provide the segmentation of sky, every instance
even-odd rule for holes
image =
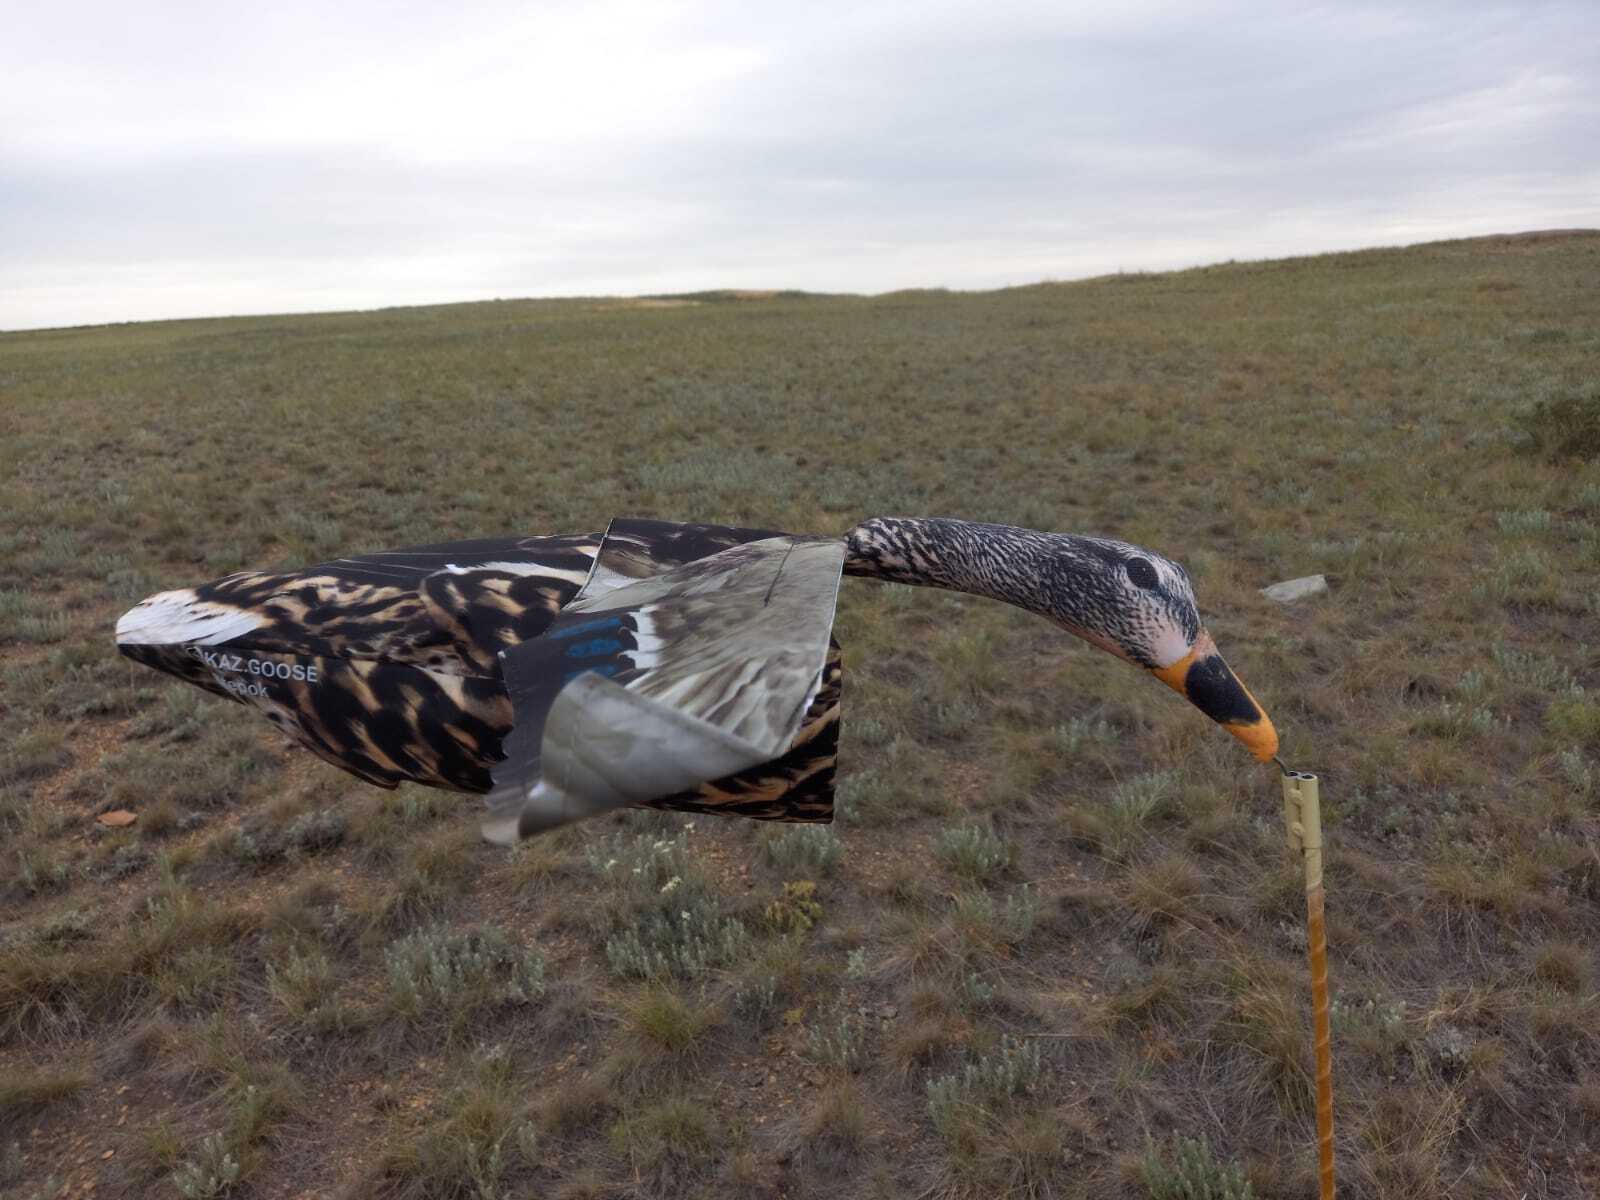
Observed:
[[[1600,225],[1600,13],[1593,0],[1570,3],[1393,0],[1377,3],[854,0],[763,4],[757,0],[452,2],[276,0],[272,5],[66,0],[12,7],[0,38],[0,330],[229,314],[368,308],[502,297],[661,293],[727,287],[879,292],[917,286],[968,289],[1503,232]]]

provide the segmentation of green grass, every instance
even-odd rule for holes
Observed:
[[[241,569],[483,534],[598,529],[615,513],[839,532],[867,515],[945,515],[1128,537],[1185,562],[1220,648],[1279,723],[1289,763],[1322,773],[1342,1196],[1580,1198],[1593,1190],[1600,1097],[1600,856],[1600,464],[1594,453],[1600,236],[1460,242],[969,294],[731,298],[657,309],[557,300],[0,334],[0,1080],[0,1189],[129,1195],[330,1191],[353,1195],[1145,1197],[1172,1186],[1302,1197],[1315,1187],[1302,892],[1283,858],[1278,779],[1163,687],[1026,614],[974,598],[846,581],[837,624],[848,659],[838,822],[830,832],[636,812],[607,817],[510,854],[477,841],[474,797],[365,787],[281,743],[254,715],[125,663],[109,647],[114,617],[143,594]],[[1331,591],[1287,608],[1261,597],[1263,584],[1321,571]],[[122,806],[139,820],[108,831],[94,817]]]

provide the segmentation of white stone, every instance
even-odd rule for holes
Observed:
[[[1262,594],[1278,602],[1287,604],[1303,598],[1329,591],[1325,575],[1318,574],[1310,576],[1282,581],[1261,589]]]

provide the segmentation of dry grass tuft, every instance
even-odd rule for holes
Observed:
[[[1355,1151],[1350,1157],[1350,1172],[1358,1186],[1377,1196],[1404,1196],[1427,1200],[1444,1200],[1452,1194],[1447,1159],[1450,1143],[1459,1130],[1464,1112],[1460,1096],[1450,1088],[1422,1085],[1390,1088],[1375,1098],[1372,1107],[1357,1120]]]
[[[419,1119],[411,1109],[397,1116],[372,1170],[359,1186],[361,1195],[378,1195],[405,1200],[453,1200],[457,1197],[497,1196],[542,1161],[538,1133],[526,1113],[514,1058],[504,1046],[481,1047],[470,1058],[458,1081]]]
[[[1266,968],[1261,964],[1239,964],[1233,985],[1235,992],[1226,1017],[1218,1027],[1219,1040],[1247,1052],[1253,1093],[1299,1112],[1309,1112],[1312,1102],[1311,1047],[1300,980],[1279,969]]]
[[[1187,919],[1197,906],[1194,902],[1208,888],[1208,880],[1201,868],[1192,858],[1182,854],[1166,854],[1148,863],[1129,868],[1127,890],[1127,904],[1142,925],[1174,922]]]
[[[849,1076],[831,1079],[820,1088],[804,1111],[796,1118],[783,1139],[786,1150],[792,1155],[823,1170],[837,1171],[854,1160],[867,1141],[868,1105],[859,1083]]]
[[[1570,994],[1578,995],[1589,991],[1593,970],[1592,953],[1588,948],[1572,942],[1560,941],[1548,943],[1539,949],[1533,961],[1533,974],[1539,981]]]
[[[55,1071],[34,1070],[0,1081],[0,1133],[29,1120],[45,1108],[78,1092],[88,1085],[91,1077],[81,1069]]]
[[[605,1080],[592,1074],[563,1079],[560,1084],[545,1091],[537,1105],[539,1129],[552,1136],[569,1135],[587,1129],[615,1107],[614,1095]]]
[[[707,1176],[721,1146],[726,1148],[727,1136],[703,1100],[687,1094],[674,1094],[650,1100],[628,1110],[611,1125],[608,1132],[612,1152],[629,1164],[648,1190],[646,1194],[689,1193]]]
[[[625,1005],[627,1030],[642,1043],[674,1055],[681,1054],[695,1047],[706,1033],[719,1023],[721,1015],[714,1006],[690,1001],[664,986],[650,986]]]

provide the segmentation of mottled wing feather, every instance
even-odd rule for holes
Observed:
[[[537,635],[587,581],[601,542],[598,535],[483,539],[331,560],[291,574],[240,572],[195,588],[162,593],[138,604],[119,621],[117,637],[122,647],[237,643],[270,652],[404,663],[453,674],[496,676],[495,656],[506,646]]]
[[[540,563],[493,562],[485,564],[460,566],[452,564],[423,578],[418,586],[421,600],[435,627],[448,633],[462,660],[483,675],[498,675],[496,660],[500,651],[540,635],[575,591],[587,578],[589,565],[558,570]]]
[[[491,788],[490,768],[501,756],[501,736],[511,725],[511,706],[498,672],[497,652],[515,638],[536,637],[587,579],[602,539],[594,535],[493,538],[333,560],[293,573],[240,572],[201,586],[152,595],[118,621],[118,648],[129,657],[260,711],[290,739],[369,782],[390,788],[406,780],[479,793]]]

